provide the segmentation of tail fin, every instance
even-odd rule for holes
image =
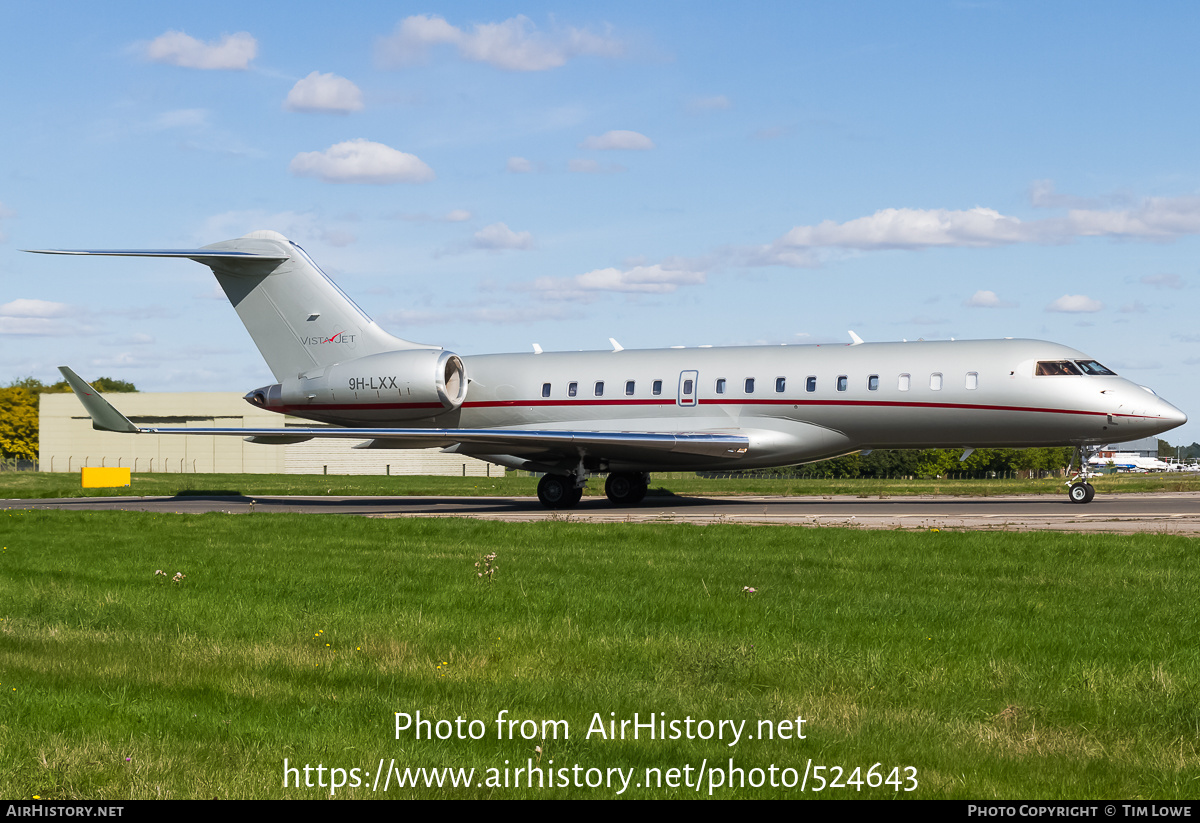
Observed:
[[[301,247],[274,231],[257,231],[237,239],[188,250],[37,250],[46,253],[128,256],[181,257],[195,260],[210,267],[277,380],[284,380],[349,359],[393,350],[441,348],[400,339],[384,331],[332,282]]]

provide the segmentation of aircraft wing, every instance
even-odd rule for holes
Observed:
[[[629,459],[667,453],[693,456],[739,458],[749,453],[749,437],[742,433],[708,432],[644,432],[502,429],[294,427],[272,429],[177,427],[139,427],[122,414],[71,369],[60,365],[60,371],[81,401],[98,430],[131,433],[237,436],[264,443],[290,443],[317,437],[329,437],[378,440],[382,446],[394,448],[455,447],[465,453],[531,455],[545,454],[568,455],[587,453]]]

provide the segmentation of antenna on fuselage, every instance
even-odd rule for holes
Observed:
[[[849,330],[848,333],[852,340],[851,346],[861,345],[864,341],[852,330]]]
[[[610,343],[613,347],[612,352],[619,352],[624,350],[622,346],[614,338],[610,337],[609,340]]]

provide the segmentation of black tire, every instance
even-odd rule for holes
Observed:
[[[1096,492],[1094,487],[1090,484],[1084,483],[1088,491],[1085,503],[1090,503],[1095,496]]]
[[[1085,504],[1091,501],[1095,493],[1094,489],[1090,484],[1082,483],[1077,483],[1070,486],[1069,491],[1069,498],[1072,503],[1081,504]]]
[[[545,474],[539,482],[537,489],[538,498],[544,507],[552,509],[569,508],[580,500],[582,489],[577,490],[581,493],[576,497],[574,478],[561,475]]]
[[[605,486],[605,494],[614,505],[623,506],[629,506],[636,505],[644,499],[648,488],[648,476],[642,473],[618,472],[608,475]]]

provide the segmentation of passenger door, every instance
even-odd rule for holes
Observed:
[[[681,407],[694,407],[697,403],[698,377],[698,371],[692,370],[681,371],[679,382],[679,387],[677,397],[677,405]]]

